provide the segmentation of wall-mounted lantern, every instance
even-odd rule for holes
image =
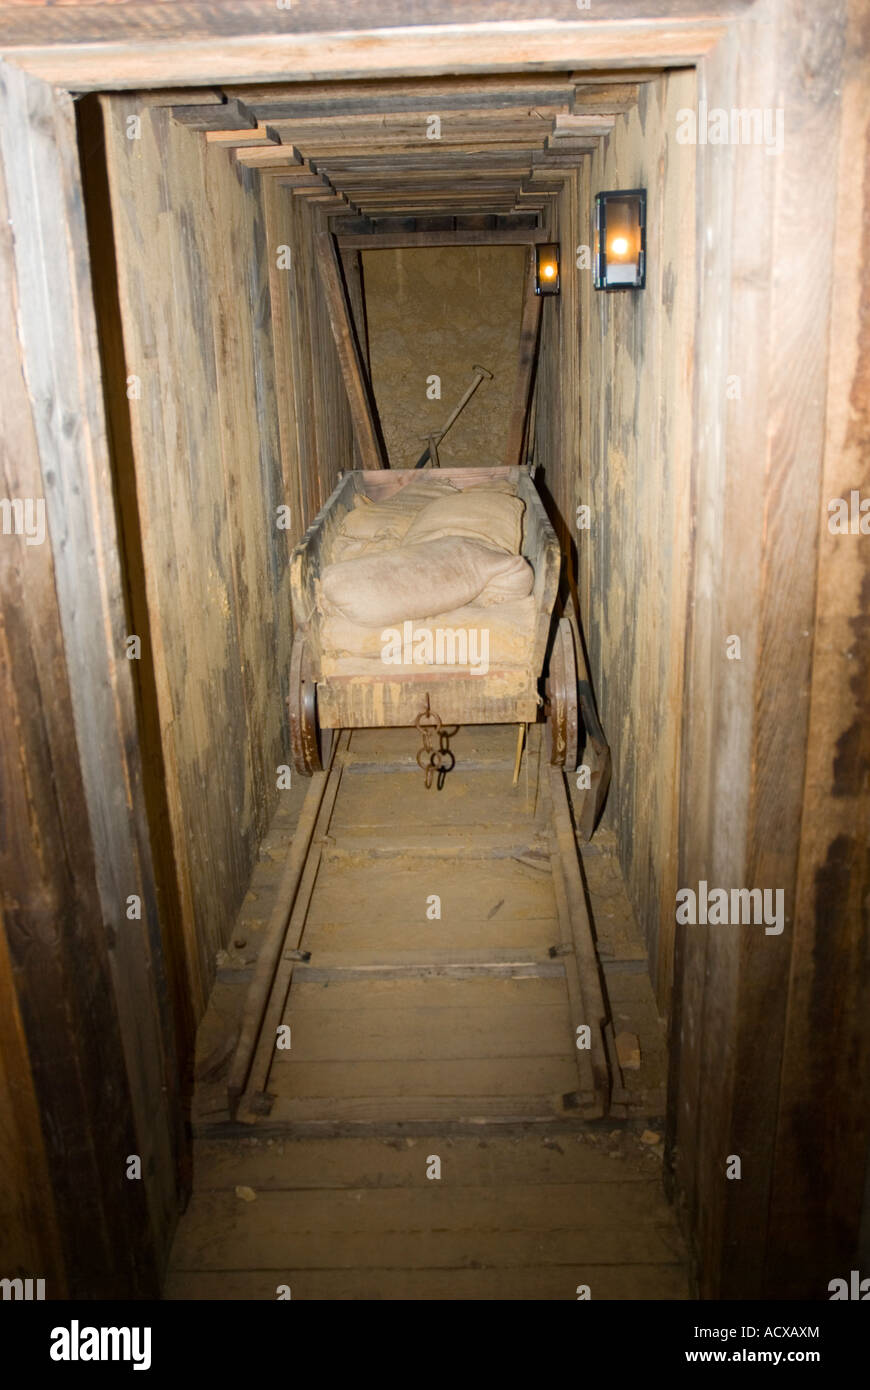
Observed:
[[[596,289],[607,290],[634,288],[643,288],[645,283],[646,234],[646,189],[603,192],[595,195],[594,284]]]
[[[559,253],[559,244],[537,244],[536,250],[535,294],[560,294]]]

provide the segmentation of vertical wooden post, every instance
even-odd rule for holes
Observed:
[[[10,956],[17,971],[20,1011],[41,1111],[70,1292],[78,1296],[152,1295],[177,1212],[175,1168],[179,1126],[173,1034],[163,969],[130,666],[125,653],[126,621],[72,99],[0,61],[0,174],[4,350],[18,356],[0,375],[4,422],[16,441],[5,466],[9,493],[43,501],[47,534],[44,544],[2,546],[11,581],[3,590],[4,675],[13,716],[3,724],[3,801],[17,836],[6,848],[4,917]],[[128,1157],[141,1157],[141,1181],[127,1179]]]
[[[319,269],[353,420],[355,435],[365,468],[375,469],[387,467],[374,400],[351,314],[334,239],[330,233],[322,231],[316,234],[315,243]]]
[[[541,312],[541,296],[534,293],[535,269],[535,247],[530,245],[527,256],[523,292],[522,313],[517,374],[514,396],[514,404],[509,426],[504,462],[507,467],[524,464],[523,449],[537,352]]]
[[[826,1297],[829,1261],[847,1262],[860,1208],[851,1165],[853,1231],[846,1220],[820,1234],[810,1213],[791,1206],[789,1243],[808,1257],[796,1262],[774,1238],[771,1216],[779,1185],[798,1193],[797,1171],[810,1173],[823,1205],[843,1181],[824,1121],[807,1105],[794,1069],[785,1109],[787,1068],[810,1052],[814,1095],[825,1095],[825,1113],[841,1125],[856,1103],[848,1081],[867,1074],[866,1026],[852,1013],[849,1066],[836,1066],[826,1034],[828,1021],[795,992],[795,973],[807,983],[807,954],[815,932],[815,986],[823,996],[825,977],[858,970],[858,956],[837,958],[824,926],[824,905],[799,890],[799,854],[805,801],[818,551],[824,521],[822,481],[828,336],[816,328],[829,320],[836,203],[839,100],[842,78],[845,2],[830,6],[821,22],[810,24],[798,0],[781,0],[773,13],[755,10],[736,23],[699,70],[698,96],[712,110],[783,109],[783,148],[771,157],[758,143],[698,147],[698,282],[700,295],[697,358],[692,511],[696,538],[689,607],[679,884],[756,887],[783,894],[783,930],[773,935],[760,926],[678,926],[676,1006],[671,1027],[672,1088],[669,1152],[697,1240],[702,1297]],[[732,635],[740,638],[740,659],[727,660],[725,644]],[[740,1181],[725,1176],[730,1155],[742,1159]],[[739,373],[740,397],[728,399],[725,382]],[[840,1078],[837,1095],[826,1094],[828,1068]],[[825,1260],[812,1252],[823,1237]]]

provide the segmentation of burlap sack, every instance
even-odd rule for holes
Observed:
[[[523,558],[474,540],[450,535],[419,544],[405,544],[395,549],[326,565],[320,580],[321,608],[328,614],[330,607],[352,621],[371,627],[389,625],[409,619],[422,618],[462,607],[480,596],[495,580],[513,594],[509,576],[523,573],[525,585],[532,571]]]
[[[457,536],[479,541],[514,555],[519,554],[522,538],[522,521],[525,505],[520,499],[490,490],[469,489],[456,495],[437,499],[424,506],[413,519],[404,537],[405,545],[437,540],[447,536]]]

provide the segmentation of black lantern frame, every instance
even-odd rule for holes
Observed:
[[[595,196],[594,288],[607,291],[644,288],[646,263],[646,189],[632,189],[601,192]],[[620,227],[624,226],[635,242],[633,259],[629,261],[616,261],[607,257],[608,209],[610,207],[610,231],[616,221]],[[617,219],[617,209],[621,209],[623,215]],[[631,278],[626,274],[627,270],[634,270]]]
[[[535,295],[558,295],[560,291],[560,246],[555,243],[538,243],[535,248]],[[555,274],[547,274],[547,268],[554,268]]]

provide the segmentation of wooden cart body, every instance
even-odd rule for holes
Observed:
[[[317,722],[324,729],[411,726],[424,707],[426,694],[444,724],[466,724],[534,722],[540,705],[539,685],[545,658],[559,582],[561,556],[557,538],[526,468],[514,467],[439,469],[439,474],[460,486],[503,478],[517,485],[517,494],[524,502],[522,553],[534,569],[535,622],[531,660],[526,668],[491,667],[486,674],[458,674],[427,666],[417,673],[391,677],[386,666],[383,675],[323,675],[315,587],[344,516],[353,508],[357,494],[363,494],[375,502],[384,502],[409,483],[426,475],[416,470],[354,470],[346,473],[293,552],[291,564],[291,586],[294,638],[304,635],[317,691]]]

